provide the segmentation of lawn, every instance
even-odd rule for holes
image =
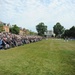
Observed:
[[[68,42],[63,40],[53,39],[47,39],[49,40],[44,40],[34,43],[29,44],[25,44],[25,45],[13,48],[6,50],[0,50],[0,75],[75,75],[75,41],[68,41]]]

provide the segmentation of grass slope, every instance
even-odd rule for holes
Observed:
[[[7,50],[1,50],[0,53],[0,75],[75,75],[75,41],[71,41],[67,42],[63,40],[51,39],[47,40],[43,40],[39,42],[28,44],[23,46],[17,47]]]

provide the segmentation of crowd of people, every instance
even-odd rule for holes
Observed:
[[[3,32],[1,33],[0,34],[0,50],[3,49],[8,49],[13,47],[20,46],[22,45],[31,43],[36,42],[42,40],[42,37],[38,36],[30,36],[32,35],[27,36],[23,36],[9,33]]]

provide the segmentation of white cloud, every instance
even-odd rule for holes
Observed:
[[[75,24],[74,21],[75,21],[75,17],[73,16],[75,16],[74,11],[75,13],[75,1],[73,0],[0,0],[0,20],[6,22],[6,23],[15,24],[15,22],[18,26],[27,28],[31,30],[35,31],[35,26],[40,22],[44,22],[48,27],[48,29],[52,29],[52,28],[56,22],[60,22],[63,26],[64,24],[64,27],[68,28]]]

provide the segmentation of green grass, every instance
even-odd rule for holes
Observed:
[[[47,40],[43,40],[35,43],[27,44],[19,47],[11,48],[13,49],[4,50],[0,50],[0,75],[75,75],[75,41],[68,41],[68,42],[63,40],[51,39]]]

